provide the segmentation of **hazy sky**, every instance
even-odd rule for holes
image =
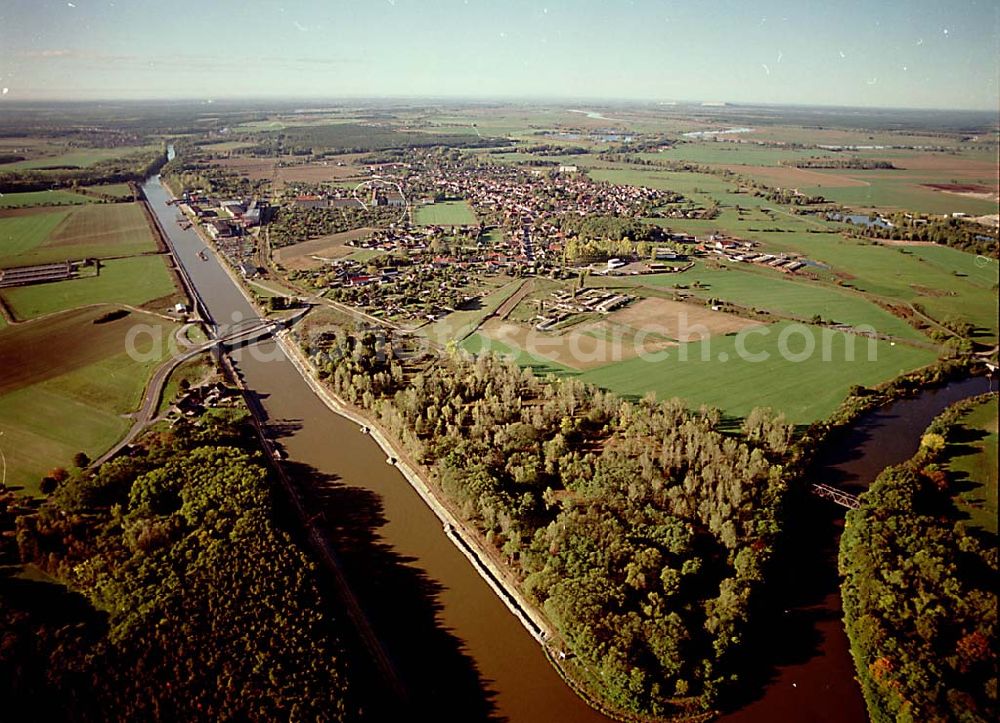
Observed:
[[[52,99],[398,96],[435,96],[678,100],[997,109],[1000,6],[995,0],[811,1],[717,2],[520,0],[0,0],[0,100]]]

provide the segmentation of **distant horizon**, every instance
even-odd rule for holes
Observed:
[[[665,100],[641,98],[586,96],[574,96],[426,95],[352,95],[332,96],[282,95],[264,96],[242,95],[220,95],[206,98],[194,96],[150,96],[142,97],[116,96],[85,98],[57,97],[41,97],[28,99],[10,98],[4,99],[0,107],[37,106],[48,104],[80,105],[113,104],[176,103],[193,106],[204,105],[246,103],[286,104],[301,103],[334,104],[352,101],[376,104],[393,102],[471,104],[549,104],[561,106],[580,104],[639,106],[661,106],[665,108],[697,108],[706,110],[732,108],[810,109],[921,112],[941,114],[954,113],[966,113],[995,116],[1000,123],[1000,104],[993,108],[866,105],[850,105],[830,103],[706,100],[677,99]]]
[[[667,0],[635,0],[617,7],[593,0],[505,0],[389,0],[347,4],[310,0],[176,0],[168,4],[146,0],[112,3],[95,0],[33,0],[0,8],[0,104],[16,100],[134,100],[393,97],[594,99],[651,102],[690,98],[712,101],[844,107],[994,111],[1000,106],[1000,6],[984,0],[914,0],[872,4],[859,0],[848,0],[836,6],[765,0],[750,5],[734,0],[715,0],[710,6]]]

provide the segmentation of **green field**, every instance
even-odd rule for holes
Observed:
[[[761,232],[755,235],[772,249],[796,251],[830,266],[834,272],[840,272],[843,283],[883,297],[921,305],[934,319],[941,320],[951,317],[968,320],[981,329],[984,337],[995,339],[998,332],[997,292],[998,264],[949,247],[899,247],[876,245],[842,237],[838,234],[778,233]]]
[[[815,352],[802,361],[787,360],[781,356],[781,333],[793,325],[781,322],[765,327],[766,335],[757,330],[746,337],[745,350],[750,355],[768,354],[767,358],[757,362],[742,360],[737,337],[732,335],[686,344],[670,351],[666,359],[651,361],[639,357],[584,372],[578,378],[623,395],[640,397],[651,390],[661,398],[681,397],[694,407],[703,404],[717,407],[728,415],[743,416],[756,406],[770,406],[785,413],[791,422],[804,424],[830,416],[854,384],[872,386],[935,361],[936,356],[933,352],[904,345],[872,340],[810,326],[794,325],[809,330],[815,344]],[[785,347],[794,355],[806,351],[805,340],[801,333],[789,333]],[[855,361],[847,361],[847,350],[853,345]],[[824,343],[830,351],[823,354]]]
[[[94,459],[111,447],[127,430],[131,423],[123,415],[139,407],[146,382],[170,348],[165,342],[176,327],[156,317],[134,313],[123,319],[97,325],[92,322],[108,311],[108,307],[73,312],[0,330],[0,358],[9,374],[0,387],[0,445],[7,463],[7,484],[37,495],[40,478],[56,466],[70,468],[73,455],[82,450]],[[134,349],[150,358],[134,361],[126,351],[126,336],[134,324],[144,324],[154,335],[139,335]]]
[[[97,303],[111,303],[141,306],[155,300],[171,296],[177,293],[173,278],[162,256],[151,255],[103,261],[100,274],[62,281],[7,289],[2,292],[4,300],[18,319],[29,319],[54,312]],[[91,269],[84,269],[84,273],[91,273]]]
[[[16,193],[0,194],[0,208],[19,208],[39,206],[54,206],[79,205],[93,203],[94,199],[73,192],[58,190],[49,190],[47,191],[25,192]]]
[[[690,293],[705,299],[715,298],[740,305],[808,321],[817,314],[825,321],[857,326],[870,325],[880,332],[903,339],[925,340],[924,336],[904,321],[858,294],[848,290],[803,280],[796,280],[788,275],[755,268],[748,265],[732,263],[721,269],[709,268],[700,263],[695,268],[680,274],[665,274],[647,275],[633,278],[623,277],[623,283],[659,287],[687,286]],[[613,277],[606,280],[590,278],[589,286],[615,286],[620,280]],[[697,281],[702,288],[692,288]]]
[[[417,207],[415,215],[415,223],[423,225],[437,225],[441,226],[456,225],[474,225],[478,223],[476,216],[466,201],[446,201]]]
[[[956,503],[960,509],[969,515],[971,525],[979,527],[992,533],[997,534],[998,492],[998,414],[997,397],[995,396],[970,410],[959,421],[955,451],[957,454],[948,460],[948,468],[959,485]]]
[[[56,155],[37,158],[0,165],[0,174],[9,171],[35,170],[55,168],[85,168],[106,160],[122,158],[142,152],[155,150],[161,147],[151,146],[134,146],[114,148],[99,148],[79,149]]]
[[[0,267],[29,265],[97,257],[125,256],[155,251],[157,247],[154,235],[139,204],[94,204],[71,209],[0,218]]]
[[[92,194],[119,199],[126,199],[132,197],[132,189],[128,183],[120,183],[116,184],[94,185],[81,187],[82,190]]]

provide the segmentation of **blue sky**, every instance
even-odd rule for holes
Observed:
[[[883,2],[783,2],[712,2],[520,0],[262,0],[3,0],[0,12],[0,100],[51,99],[418,96],[679,100],[939,108],[998,108],[1000,4],[982,0]]]

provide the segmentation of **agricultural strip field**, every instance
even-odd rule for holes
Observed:
[[[156,241],[140,204],[95,204],[72,209],[0,218],[0,266],[21,266],[64,261],[70,259],[118,257],[157,251]]]
[[[30,319],[47,314],[96,303],[112,303],[142,306],[156,300],[163,300],[163,308],[168,307],[178,292],[171,272],[168,268],[164,257],[156,255],[117,259],[101,262],[100,274],[61,281],[6,289],[2,291],[2,297],[15,316],[21,320]],[[93,269],[84,269],[84,273],[91,273]]]
[[[741,359],[738,336],[719,336],[666,350],[658,361],[640,357],[583,372],[579,379],[627,396],[641,396],[652,390],[661,398],[681,397],[694,407],[704,404],[717,407],[728,415],[743,416],[763,402],[786,415],[793,423],[804,424],[830,416],[854,384],[872,386],[936,361],[934,352],[903,345],[873,340],[827,329],[781,322],[752,330],[744,339],[746,352],[762,360],[757,362]],[[782,358],[782,332],[792,327],[810,332],[816,350],[801,361],[791,361],[807,349],[804,334],[786,331],[785,348],[793,355],[788,359]],[[854,348],[854,361],[846,361],[848,349]],[[824,343],[830,351],[823,354]]]
[[[29,494],[38,494],[39,479],[55,466],[70,467],[73,454],[82,450],[94,459],[112,446],[127,430],[131,422],[122,416],[138,408],[148,379],[170,351],[168,341],[177,326],[154,316],[132,313],[123,318],[103,323],[94,322],[114,307],[106,306],[69,312],[0,330],[0,367],[5,370],[0,382],[0,442],[7,461],[7,485],[24,488]],[[150,333],[137,336],[134,350],[143,355],[137,362],[126,352],[126,337],[130,328],[141,323]]]
[[[422,205],[417,207],[415,213],[415,223],[423,225],[438,225],[442,226],[455,225],[474,225],[478,223],[477,218],[466,201],[446,201],[429,205]]]
[[[970,516],[969,524],[997,534],[998,472],[998,402],[995,396],[971,409],[959,420],[960,428],[957,434],[957,441],[947,462],[947,467],[958,483],[956,505]]]
[[[58,190],[50,190],[46,191],[38,191],[0,194],[0,208],[20,208],[42,206],[56,206],[81,205],[95,202],[96,200],[74,192]]]
[[[924,336],[904,321],[858,294],[844,289],[812,282],[795,280],[788,275],[749,268],[745,270],[740,264],[732,264],[722,268],[708,268],[700,263],[695,268],[680,274],[663,274],[601,279],[591,277],[588,285],[612,288],[624,288],[637,283],[654,289],[688,286],[687,292],[706,300],[714,298],[746,307],[763,310],[807,321],[818,315],[825,321],[859,326],[870,325],[880,332],[903,339],[922,341]],[[642,293],[640,288],[634,293]]]

